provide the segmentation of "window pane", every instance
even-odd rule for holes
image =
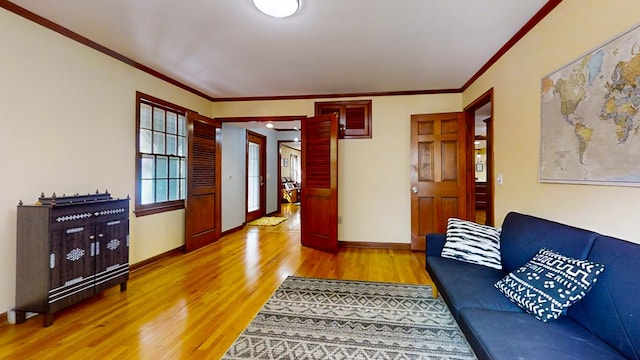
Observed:
[[[179,180],[175,179],[171,180],[169,180],[169,201],[178,200],[179,198],[180,191],[179,190]]]
[[[141,161],[141,178],[144,179],[153,179],[154,177],[154,171],[155,165],[154,156],[147,155],[143,155]]]
[[[165,154],[165,140],[164,133],[154,131],[153,134],[154,141],[153,142],[153,152],[157,154]]]
[[[154,108],[153,113],[153,129],[157,131],[165,131],[165,111],[161,109],[157,108]]]
[[[156,202],[163,202],[168,201],[168,180],[164,179],[160,179],[162,180],[156,180],[155,185],[156,183]]]
[[[182,178],[186,178],[186,159],[181,159],[180,173],[179,177]]]
[[[150,204],[154,202],[154,181],[152,180],[142,180],[141,183],[141,204]]]
[[[174,135],[167,135],[166,144],[166,154],[171,155],[177,155],[177,137]]]
[[[178,118],[178,134],[181,135],[186,135],[186,120],[184,116],[183,115],[179,115]]]
[[[150,106],[146,104],[140,104],[140,127],[143,128],[147,129],[151,129],[151,106]]]
[[[140,129],[140,147],[139,151],[142,153],[152,153],[152,134],[150,130]]]
[[[248,185],[248,190],[247,199],[248,211],[254,211],[260,208],[260,194],[259,190],[260,178],[259,174],[260,164],[259,152],[260,150],[260,145],[255,143],[249,142],[248,179],[247,177]]]
[[[172,112],[167,112],[167,125],[166,123],[167,128],[166,132],[168,133],[175,134],[177,133],[177,126],[178,128],[177,119],[177,114]]]
[[[186,180],[182,179],[180,181],[180,187],[181,191],[180,195],[180,199],[185,199],[186,195]]]
[[[156,178],[162,179],[166,179],[168,176],[168,158],[166,157],[158,156],[156,160]]]
[[[169,157],[169,178],[178,178],[180,173],[180,162],[179,158],[175,157],[171,157],[170,159]]]
[[[185,146],[185,137],[180,136],[179,138],[178,136],[178,144],[177,155],[181,156],[185,156],[186,155]]]

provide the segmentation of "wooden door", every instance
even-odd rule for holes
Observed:
[[[411,246],[412,250],[426,250],[425,234],[430,233],[445,233],[448,217],[467,218],[466,203],[466,128],[463,112],[459,113],[448,113],[417,115],[411,115]]]
[[[187,191],[185,203],[185,252],[189,252],[218,240],[220,236],[221,212],[220,194],[221,184],[220,179],[221,159],[220,138],[221,126],[219,122],[190,111],[187,115],[188,137],[187,164]]]
[[[301,194],[301,241],[302,245],[327,252],[336,253],[338,249],[337,217],[338,213],[338,193],[337,182],[338,160],[337,156],[338,146],[338,116],[335,113],[308,118],[302,122],[301,130],[302,144],[301,161],[302,171]]]
[[[265,188],[266,168],[266,137],[261,135],[247,130],[246,163],[246,172],[247,176],[246,183],[246,205],[245,203],[246,214],[245,221],[250,222],[265,215],[266,211],[266,192]]]

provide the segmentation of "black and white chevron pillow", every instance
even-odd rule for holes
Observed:
[[[538,319],[544,322],[557,318],[570,306],[584,297],[597,281],[598,275],[604,271],[604,265],[585,260],[571,258],[543,247],[529,262],[498,281],[495,285],[507,298]]]
[[[447,226],[446,239],[441,255],[443,257],[485,266],[496,269],[502,269],[500,251],[500,235],[501,229],[455,218],[449,218]]]

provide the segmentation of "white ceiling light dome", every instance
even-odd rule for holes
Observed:
[[[296,13],[300,7],[300,0],[252,0],[253,4],[262,12],[270,16],[278,18],[282,18],[290,16]]]

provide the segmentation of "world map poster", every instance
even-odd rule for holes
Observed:
[[[542,79],[541,124],[541,158],[539,178],[541,182],[598,183],[608,185],[640,185],[640,27],[639,25]]]

